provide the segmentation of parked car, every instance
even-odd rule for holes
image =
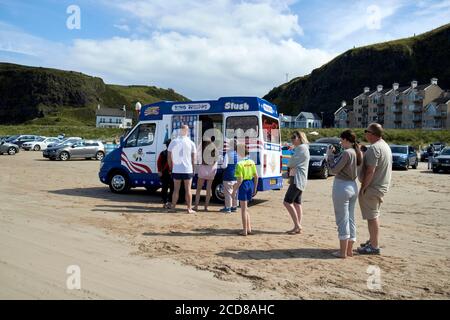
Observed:
[[[433,159],[432,168],[433,172],[436,173],[440,172],[442,170],[446,172],[450,171],[450,147],[447,147],[442,150],[438,156]]]
[[[81,158],[89,159],[94,158],[101,161],[104,157],[105,153],[105,149],[103,143],[99,141],[89,140],[80,140],[76,142],[69,145],[60,144],[60,145],[54,147],[50,147],[43,151],[43,156],[52,160],[58,159],[64,161],[66,161],[70,159]]]
[[[61,144],[66,146],[71,145],[78,141],[82,140],[82,138],[78,137],[69,137],[59,142],[51,143],[47,146],[47,148],[51,148]]]
[[[9,137],[6,141],[13,144],[20,146],[19,147],[20,149],[24,143],[34,141],[38,141],[41,137],[42,136],[32,135],[14,135],[16,136]]]
[[[393,159],[392,166],[394,168],[400,168],[408,170],[410,166],[414,169],[417,169],[418,163],[418,158],[417,153],[414,147],[407,145],[390,145],[391,150]]]
[[[344,150],[341,144],[340,138],[336,137],[330,137],[326,138],[321,138],[315,141],[315,143],[321,143],[330,144],[334,146],[336,151],[336,153],[340,153]]]
[[[19,146],[15,144],[10,143],[5,141],[1,141],[0,144],[0,154],[2,154],[6,153],[10,155],[14,155],[19,152]]]
[[[27,150],[27,151],[32,150],[36,151],[45,150],[48,146],[48,145],[56,143],[57,144],[61,143],[62,141],[57,138],[53,137],[42,137],[42,138],[36,141],[26,142],[22,145],[22,149]]]
[[[327,163],[327,159],[326,154],[330,144],[326,143],[311,143],[309,145],[310,159],[308,173],[309,176],[317,176],[323,179],[327,179],[330,174]]]
[[[435,152],[435,156],[436,156],[446,147],[445,143],[441,142],[435,142],[431,144],[433,145]]]

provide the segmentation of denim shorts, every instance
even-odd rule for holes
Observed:
[[[175,180],[188,180],[192,179],[194,175],[191,173],[172,173],[172,178]]]

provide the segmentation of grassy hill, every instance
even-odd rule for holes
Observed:
[[[71,126],[95,125],[95,110],[99,104],[103,107],[118,108],[124,105],[131,111],[138,100],[143,104],[155,102],[162,100],[184,101],[188,99],[171,89],[163,89],[152,86],[122,86],[105,84],[101,78],[89,76],[78,72],[36,67],[31,67],[6,63],[0,63],[0,124],[23,124]]]
[[[313,70],[311,74],[296,78],[270,91],[264,98],[278,105],[281,111],[287,114],[297,115],[300,111],[317,112],[326,112],[328,116],[327,120],[329,124],[332,117],[332,113],[338,109],[342,100],[353,103],[353,98],[362,92],[365,86],[375,89],[380,84],[390,88],[394,82],[398,82],[402,85],[409,85],[412,80],[418,80],[419,84],[428,83],[432,77],[438,77],[441,88],[450,89],[450,23],[439,28],[424,34],[409,38],[362,47],[349,50],[318,69]]]

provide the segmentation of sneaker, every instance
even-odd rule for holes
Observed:
[[[375,248],[371,245],[369,244],[363,247],[359,247],[357,250],[358,253],[362,255],[379,255],[381,252],[379,248]]]
[[[231,212],[236,212],[237,211],[237,207],[231,207]]]
[[[225,213],[231,213],[231,211],[232,213],[231,208],[223,207],[225,208],[220,209],[220,212]]]

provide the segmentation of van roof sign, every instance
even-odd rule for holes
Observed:
[[[139,119],[140,121],[151,120],[161,120],[163,115],[172,114],[205,114],[231,112],[259,111],[272,116],[278,118],[278,114],[277,107],[266,100],[256,97],[222,97],[217,100],[201,101],[176,102],[168,101],[162,101],[144,106],[142,107]]]

